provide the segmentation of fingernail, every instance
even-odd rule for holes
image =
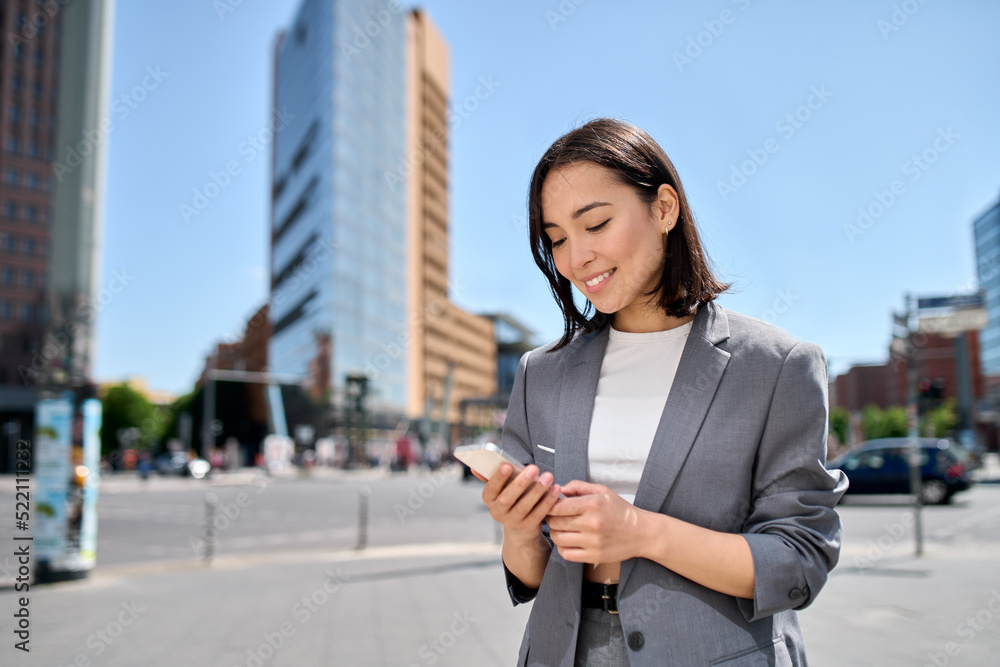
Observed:
[[[553,480],[553,475],[548,472],[544,472],[539,479],[539,482],[544,485],[550,484]]]

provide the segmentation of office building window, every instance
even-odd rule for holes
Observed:
[[[9,185],[18,185],[18,173],[16,169],[12,168],[8,168],[4,173],[4,182]]]
[[[5,319],[9,319],[11,315],[11,305],[9,301],[5,300],[0,300],[0,318]]]
[[[8,267],[4,267],[0,272],[0,282],[6,285],[11,285],[13,282],[13,277],[14,273],[12,269]]]
[[[36,222],[38,217],[38,212],[36,207],[32,205],[28,205],[26,209],[26,220],[29,222]]]
[[[14,202],[8,201],[4,207],[4,213],[6,217],[13,220],[17,218],[17,207]]]
[[[33,321],[34,317],[34,309],[33,305],[25,303],[26,304],[22,304],[21,313],[21,319],[26,322]]]
[[[24,242],[24,250],[25,254],[29,255],[33,255],[35,252],[35,248],[36,244],[35,240],[31,238],[27,238]]]
[[[26,179],[26,186],[31,189],[37,189],[39,185],[39,180],[37,175],[33,172],[28,172]]]
[[[25,270],[22,275],[22,279],[24,287],[33,287],[35,283],[35,278],[34,273],[30,270]]]
[[[11,234],[7,234],[6,236],[2,238],[2,246],[5,250],[12,253],[15,249],[16,240],[15,236]]]

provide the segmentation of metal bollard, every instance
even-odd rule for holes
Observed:
[[[358,528],[358,540],[355,549],[360,550],[365,549],[367,545],[368,535],[369,507],[369,498],[371,494],[371,488],[368,486],[363,486],[359,491]]]
[[[218,497],[213,493],[208,493],[205,498],[205,534],[203,558],[206,565],[210,565],[214,556],[216,532],[215,525],[215,515],[218,502]]]

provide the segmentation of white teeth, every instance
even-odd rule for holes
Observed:
[[[603,274],[594,278],[591,280],[584,283],[588,286],[595,286],[601,282],[613,273],[611,269]]]

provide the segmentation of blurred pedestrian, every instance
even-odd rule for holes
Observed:
[[[139,459],[137,465],[139,475],[142,480],[148,480],[151,471],[153,467],[153,462],[151,454],[149,451],[143,450],[139,455]]]
[[[564,315],[564,337],[521,357],[500,446],[528,467],[514,479],[507,464],[484,486],[483,500],[504,528],[503,561],[510,595],[515,604],[535,599],[519,654],[519,665],[683,665],[736,664],[805,665],[805,651],[795,611],[813,602],[839,557],[841,525],[834,508],[846,488],[846,476],[825,470],[827,428],[827,367],[821,349],[767,323],[723,309],[714,300],[730,287],[713,276],[679,177],[663,149],[642,129],[616,120],[598,119],[566,134],[549,148],[535,168],[528,197],[531,251]],[[573,287],[588,299],[582,312],[574,302]]]

